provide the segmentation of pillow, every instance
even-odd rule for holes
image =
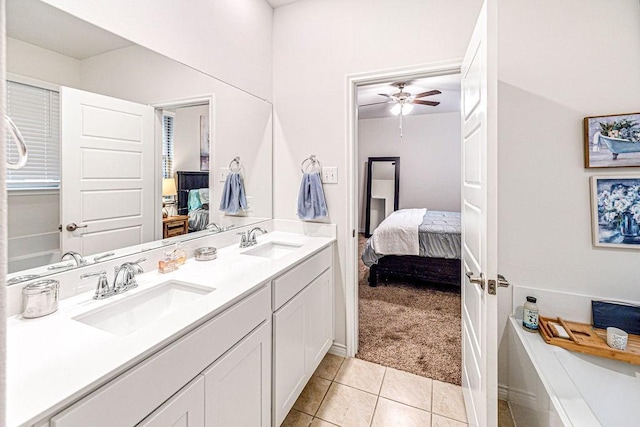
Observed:
[[[210,200],[209,201],[210,197],[209,188],[201,188],[200,190],[199,188],[199,193],[200,199],[202,204],[208,204]]]
[[[190,190],[188,194],[188,211],[192,211],[201,207],[202,203],[200,198],[200,194],[198,189],[194,189],[196,190]]]

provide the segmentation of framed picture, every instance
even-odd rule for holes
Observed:
[[[591,177],[592,209],[592,220],[593,240],[595,246],[614,247],[636,249],[640,249],[640,176],[597,176]]]
[[[200,115],[200,171],[209,171],[210,134],[209,127],[209,119],[207,115]]]
[[[640,166],[640,113],[626,113],[613,115],[588,117],[584,119],[585,168],[634,167]]]

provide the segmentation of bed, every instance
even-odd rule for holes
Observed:
[[[362,255],[362,260],[369,269],[369,285],[375,287],[380,279],[395,277],[418,280],[438,284],[461,286],[461,218],[459,212],[434,211],[425,209],[404,209],[394,212],[379,225],[365,245]]]
[[[189,232],[199,231],[205,229],[209,222],[209,171],[200,172],[190,171],[177,171],[178,215],[189,215],[188,224]]]

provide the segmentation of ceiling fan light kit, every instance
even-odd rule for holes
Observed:
[[[434,101],[428,101],[417,99],[442,93],[438,90],[431,90],[413,95],[403,90],[407,84],[407,82],[398,82],[391,84],[399,89],[399,92],[391,95],[385,94],[377,94],[390,99],[388,101],[361,105],[361,107],[384,104],[393,104],[390,110],[391,114],[399,117],[399,122],[400,136],[402,139],[402,117],[412,112],[416,104],[428,106],[436,106],[440,104],[440,102]]]

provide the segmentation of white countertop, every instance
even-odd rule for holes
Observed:
[[[7,318],[7,426],[29,425],[54,414],[196,327],[218,314],[307,257],[332,244],[336,238],[326,237],[311,237],[299,234],[276,231],[258,237],[258,245],[271,241],[289,242],[303,245],[278,259],[271,259],[240,254],[255,247],[240,249],[237,244],[219,249],[217,260],[197,261],[191,258],[175,272],[164,274],[153,271],[137,276],[138,288],[100,301],[92,300],[93,291],[60,301],[58,312],[38,319],[23,319],[20,315]],[[216,289],[194,302],[163,317],[125,336],[117,336],[71,319],[78,315],[117,301],[172,279]]]

